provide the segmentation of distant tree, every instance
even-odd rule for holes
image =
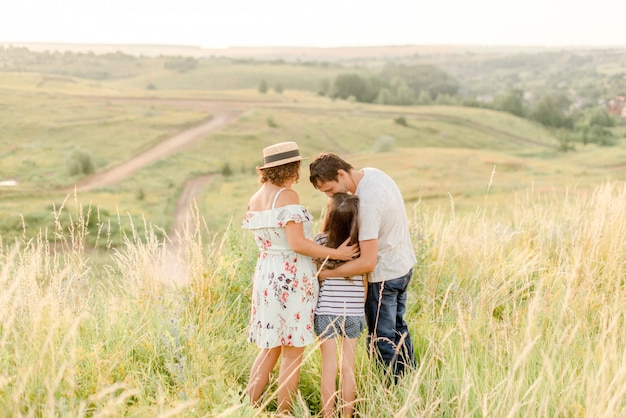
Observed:
[[[611,127],[615,126],[615,121],[603,106],[595,106],[589,108],[583,109],[579,114],[577,118],[577,123],[580,122],[592,126]]]
[[[451,97],[457,95],[459,86],[451,82],[447,83],[448,82],[440,82],[442,83],[437,83],[430,86],[427,90],[430,93],[431,97],[436,97],[440,95],[445,95]]]
[[[365,79],[366,88],[365,93],[363,97],[361,97],[360,101],[368,103],[373,103],[376,99],[380,91],[388,85],[377,76],[372,76]]]
[[[181,73],[187,72],[197,67],[198,62],[195,58],[189,57],[175,57],[167,60],[164,64],[164,68],[177,71]]]
[[[440,69],[431,65],[388,64],[381,72],[381,78],[390,82],[397,78],[404,80],[408,87],[412,89],[415,95],[419,96],[421,92],[425,91],[430,93],[431,98],[435,98],[439,94],[457,95],[460,84],[456,79]]]
[[[259,93],[264,94],[266,94],[268,90],[268,85],[267,83],[264,79],[260,81],[258,88]]]
[[[459,103],[458,99],[455,97],[445,93],[440,93],[435,97],[434,104],[439,105],[447,105],[449,106],[454,105],[458,105]]]
[[[626,96],[626,72],[620,72],[609,77],[608,82],[608,90],[611,96],[615,96],[617,95],[622,96]]]
[[[594,143],[605,146],[615,145],[615,137],[611,131],[606,128],[614,127],[615,122],[603,106],[594,106],[596,107],[586,108],[576,113],[573,117],[575,119],[574,128],[580,137],[580,141],[584,144]]]
[[[397,105],[406,106],[415,104],[416,100],[413,90],[409,88],[404,80],[397,78],[388,86],[381,87],[378,91],[377,97],[374,101],[375,103],[387,105]]]
[[[330,94],[332,98],[348,99],[351,95],[357,102],[374,103],[396,105],[409,105],[414,103],[414,95],[412,91],[403,80],[399,80],[395,85],[391,85],[377,76],[364,77],[357,74],[341,74],[335,78]]]
[[[546,126],[556,128],[572,128],[572,121],[566,114],[569,108],[571,102],[563,93],[551,93],[544,95],[531,111],[531,118]]]
[[[363,78],[357,74],[340,74],[335,79],[332,90],[332,98],[348,99],[351,95],[358,101],[363,101],[363,99],[366,95],[367,91],[367,84],[364,78]]]
[[[405,106],[411,105],[415,104],[416,100],[416,96],[413,90],[411,89],[405,84],[405,85],[399,87],[396,91],[396,103],[394,104]]]
[[[432,104],[432,99],[429,92],[425,91],[421,91],[418,96],[416,102],[417,104],[422,105],[428,105]]]
[[[283,90],[283,85],[279,82],[277,82],[274,86],[274,91],[279,94],[282,94],[284,89]]]
[[[574,151],[575,149],[574,145],[576,138],[574,133],[570,130],[562,129],[556,129],[555,135],[559,143],[559,150],[563,152]]]
[[[320,96],[326,96],[329,94],[330,88],[330,81],[327,79],[321,79],[319,82],[317,94]]]
[[[379,92],[377,97],[374,102],[378,104],[386,105],[390,105],[394,104],[395,100],[395,98],[393,92],[388,88],[384,88],[379,91]]]
[[[398,105],[411,105],[415,104],[416,99],[416,95],[414,91],[409,87],[406,81],[402,78],[396,77],[391,82],[392,89],[394,93],[395,99],[393,104]]]
[[[503,111],[517,116],[524,117],[525,113],[525,110],[523,102],[523,91],[515,89],[508,92],[507,94],[494,97],[493,108],[497,110]]]

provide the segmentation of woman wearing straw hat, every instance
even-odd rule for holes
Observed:
[[[358,246],[345,243],[336,249],[318,245],[310,239],[313,218],[309,211],[300,204],[298,193],[291,186],[298,181],[302,157],[295,142],[282,142],[263,149],[263,165],[257,168],[261,186],[251,198],[241,227],[252,231],[260,251],[254,273],[251,314],[248,341],[254,343],[261,349],[252,366],[247,391],[250,401],[255,405],[259,405],[259,400],[268,382],[278,358],[282,355],[278,379],[277,399],[279,412],[288,412],[291,408],[292,396],[297,389],[303,352],[306,345],[314,342],[314,313],[317,301],[318,285],[315,267],[311,257],[325,259],[348,260],[358,255]]]

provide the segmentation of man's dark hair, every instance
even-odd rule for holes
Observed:
[[[310,181],[315,188],[317,188],[322,184],[329,181],[338,181],[338,170],[341,169],[349,173],[353,168],[353,166],[334,153],[322,153],[315,157],[309,166],[310,172]]]

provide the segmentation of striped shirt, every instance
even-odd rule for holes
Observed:
[[[364,295],[363,276],[355,276],[349,279],[343,277],[329,278],[321,281],[317,305],[315,311],[316,315],[358,316],[364,315]],[[319,233],[314,240],[321,245],[326,245],[327,237],[326,233]]]

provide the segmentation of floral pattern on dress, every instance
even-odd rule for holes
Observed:
[[[252,304],[248,340],[261,348],[270,348],[278,346],[304,346],[315,341],[313,329],[314,314],[318,292],[318,281],[314,279],[316,271],[311,258],[294,252],[288,245],[285,226],[290,221],[303,224],[306,238],[310,237],[313,217],[307,209],[300,205],[289,205],[260,212],[247,212],[241,226],[253,232],[259,251],[253,281]]]

